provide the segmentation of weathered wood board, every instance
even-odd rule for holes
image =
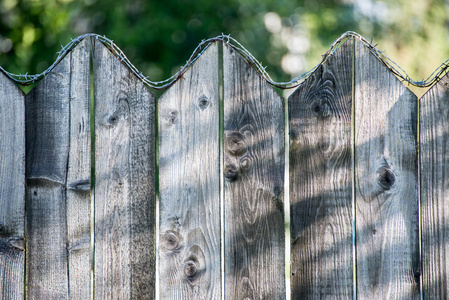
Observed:
[[[94,70],[95,132],[95,295],[96,299],[153,299],[155,291],[155,185],[156,167],[155,163],[156,147],[155,129],[156,125],[155,97],[132,72],[100,42],[93,40]]]
[[[25,96],[15,84],[0,71],[0,190],[0,299],[23,299],[24,295],[24,243],[25,221]]]
[[[447,74],[420,99],[420,157],[421,189],[422,259],[423,293],[424,299],[449,299],[449,294],[449,209],[449,192],[448,185],[449,163],[449,137],[448,133],[449,127],[449,78]]]
[[[26,257],[27,267],[26,271],[27,283],[27,299],[68,299],[68,273],[66,199],[67,167],[70,145],[70,85],[71,77],[76,75],[71,73],[71,54],[68,54],[26,97],[26,157],[27,167],[26,171],[27,187],[27,248]]]
[[[225,299],[285,299],[285,241],[284,218],[284,100],[241,56],[230,47],[223,45],[224,130],[223,134],[224,186],[224,233]]]
[[[417,161],[417,97],[401,83],[360,41],[356,40],[355,47],[355,84],[354,88],[355,124],[355,182],[357,265],[357,299],[419,299],[420,295],[419,277],[420,273],[419,252],[418,176]]]
[[[351,136],[352,74],[352,40],[348,40],[341,48],[309,77],[289,98],[290,146],[290,167],[289,171],[290,183],[291,247],[291,299],[320,299],[324,298],[343,299],[352,298],[353,290],[352,217],[352,171]]]
[[[90,273],[91,266],[89,221],[90,217],[90,126],[89,109],[90,63],[89,39],[83,41],[74,49],[26,96],[27,194],[27,298],[32,299],[52,299],[91,298]]]
[[[70,92],[69,115],[70,119],[69,128],[69,154],[67,166],[66,199],[67,228],[69,284],[69,295],[71,299],[91,299],[92,288],[91,284],[92,280],[91,275],[92,264],[91,245],[91,159],[90,96],[90,53],[91,43],[90,38],[85,38],[76,48],[71,51],[70,62]]]
[[[195,63],[159,100],[159,139],[160,233],[159,264],[160,284],[159,288],[161,299],[221,299],[220,223],[220,191],[219,174],[220,170],[219,151],[219,112],[218,47],[213,43]]]

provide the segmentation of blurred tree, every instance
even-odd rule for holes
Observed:
[[[44,70],[50,65],[56,57],[56,52],[60,50],[60,45],[66,43],[75,34],[68,25],[70,21],[70,14],[63,4],[56,0],[35,1],[3,0],[0,3],[0,65],[10,72],[33,73]]]
[[[415,79],[425,78],[449,56],[447,4],[442,0],[421,0],[417,1],[397,0],[304,0],[298,1],[276,0],[198,0],[194,1],[180,0],[149,1],[141,0],[85,0],[81,1],[63,0],[1,0],[0,5],[0,65],[10,72],[19,73],[38,73],[46,69],[56,59],[56,52],[72,38],[87,32],[94,32],[112,39],[124,52],[135,66],[154,81],[165,79],[173,74],[183,65],[200,41],[223,33],[230,34],[245,46],[266,68],[275,81],[287,81],[296,75],[309,69],[319,62],[321,57],[333,41],[347,30],[357,31],[367,39],[371,39]]]

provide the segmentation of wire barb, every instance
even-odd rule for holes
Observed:
[[[438,81],[441,77],[445,75],[449,67],[449,59],[440,65],[427,79],[419,81],[414,81],[410,77],[397,63],[392,60],[381,51],[376,48],[377,44],[373,45],[362,36],[356,32],[348,31],[343,34],[331,44],[330,48],[325,53],[322,57],[322,61],[310,70],[299,75],[290,81],[286,82],[277,82],[272,80],[265,67],[244,47],[236,40],[229,35],[222,34],[216,37],[201,41],[185,64],[178,72],[169,78],[161,81],[152,81],[134,66],[119,47],[106,37],[91,33],[85,34],[73,39],[57,53],[58,55],[54,63],[46,70],[40,74],[30,75],[14,74],[6,71],[0,65],[0,70],[9,78],[18,84],[23,85],[30,85],[40,80],[53,70],[58,63],[85,38],[89,37],[93,37],[104,45],[147,86],[159,90],[163,90],[168,88],[176,82],[187,70],[207,49],[214,42],[221,41],[239,53],[250,65],[254,66],[256,70],[268,83],[277,88],[286,89],[296,88],[300,85],[318,68],[333,55],[340,46],[349,38],[353,37],[358,39],[369,48],[372,53],[392,72],[402,80],[412,85],[419,87],[429,87]]]

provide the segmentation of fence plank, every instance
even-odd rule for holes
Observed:
[[[245,60],[231,48],[225,45],[223,49],[224,131],[224,171],[225,183],[224,187],[225,247],[224,251],[225,269],[225,299],[285,299],[285,258],[284,245],[285,241],[283,196],[284,192],[284,117],[283,100]]]
[[[218,83],[218,48],[216,44],[210,46],[197,62],[159,100],[159,126],[160,206],[160,262],[159,266],[161,299],[221,299],[220,228],[219,155],[219,106]]]
[[[291,287],[292,299],[319,299],[323,298],[348,299],[352,297],[353,284],[352,257],[352,186],[351,131],[352,71],[352,40],[348,40],[336,53],[313,73],[289,98],[290,144],[290,171],[291,257]]]
[[[90,229],[91,205],[90,201],[91,177],[91,167],[90,92],[90,38],[86,38],[71,52],[70,105],[70,144],[67,175],[67,202],[66,206],[67,216],[68,246],[69,290],[70,299],[91,299],[91,236]]]
[[[71,73],[71,54],[68,54],[26,97],[26,122],[27,202],[27,271],[27,299],[68,299],[67,232],[66,205],[66,189],[67,163],[69,150],[70,112],[70,78],[75,75]]]
[[[134,74],[133,74],[101,43],[94,41],[94,88],[95,110],[95,149],[96,153],[95,168],[95,297],[99,299],[154,299],[155,263],[155,247],[154,243],[155,221],[155,97]]]
[[[25,196],[25,96],[13,82],[0,71],[0,89],[1,93],[0,102],[0,220],[0,299],[22,299],[24,291],[24,254]]]
[[[419,299],[419,243],[418,228],[419,224],[418,211],[417,153],[416,149],[417,102],[416,96],[406,88],[402,84],[358,39],[355,48],[355,176],[356,198],[357,278],[357,287],[358,299]]]
[[[449,253],[449,213],[447,206],[449,195],[447,174],[449,174],[449,159],[447,150],[449,145],[448,131],[449,113],[449,79],[447,75],[429,90],[420,101],[420,155],[421,189],[422,251],[423,299],[449,299],[449,261],[447,257]]]

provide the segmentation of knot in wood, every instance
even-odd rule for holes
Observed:
[[[203,95],[201,95],[198,100],[198,107],[202,110],[206,109],[209,106],[210,102],[207,96]]]
[[[167,230],[163,235],[161,239],[161,247],[165,249],[166,250],[175,252],[180,250],[182,247],[182,238],[179,233],[171,230]]]
[[[231,180],[231,181],[236,179],[238,175],[238,169],[235,165],[231,164],[227,165],[226,164],[224,171],[224,177],[229,180]]]
[[[390,168],[387,167],[383,167],[379,169],[377,173],[378,178],[377,179],[379,184],[384,190],[388,190],[392,187],[395,182],[395,176],[393,172]]]
[[[184,264],[184,273],[187,277],[191,278],[195,276],[198,272],[198,270],[197,261],[193,259],[188,259]]]
[[[173,125],[173,124],[177,124],[178,122],[178,112],[176,111],[170,111],[167,116],[166,118],[169,123]]]
[[[240,156],[244,154],[247,150],[247,148],[246,144],[244,140],[245,138],[241,133],[237,132],[232,132],[227,135],[225,140],[226,148],[230,154],[234,155],[235,156]]]
[[[86,179],[84,180],[80,180],[73,182],[68,185],[68,189],[71,190],[82,192],[89,192],[91,187],[91,181],[90,179]]]
[[[129,112],[129,105],[127,100],[126,98],[124,99],[120,99],[116,108],[114,112],[107,117],[106,124],[109,126],[113,126],[117,124],[120,120],[120,119],[125,120],[129,119],[128,118]]]
[[[330,111],[329,106],[326,100],[321,97],[317,97],[312,101],[310,105],[310,109],[315,115],[319,117],[326,118],[330,116]]]
[[[13,247],[19,250],[23,251],[25,248],[25,243],[24,238],[17,237],[13,237],[8,239],[8,243]]]
[[[109,116],[108,120],[108,124],[113,125],[115,125],[117,123],[118,119],[117,115],[116,114],[112,114],[114,115]]]

